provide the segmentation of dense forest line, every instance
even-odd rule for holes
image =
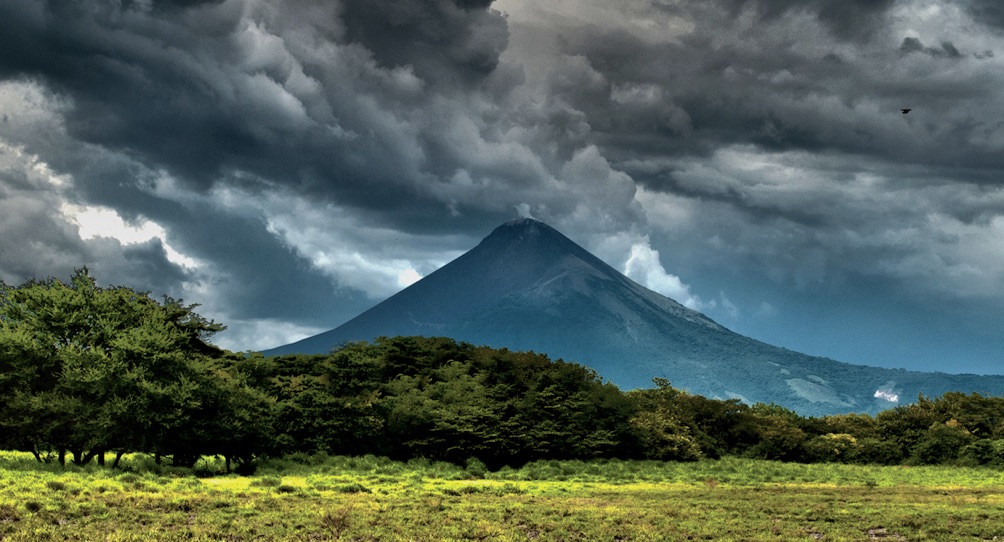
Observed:
[[[639,458],[681,461],[734,456],[806,462],[1004,465],[1004,398],[952,392],[878,413],[806,418],[776,404],[748,404],[690,394],[656,378],[653,388],[622,391],[585,367],[535,353],[476,346],[443,338],[397,337],[347,345],[327,355],[264,357],[258,354],[228,352],[210,344],[209,338],[224,327],[199,316],[192,306],[166,296],[160,301],[126,287],[98,287],[85,268],[65,283],[55,279],[31,280],[17,287],[0,285],[0,448],[32,452],[39,461],[87,463],[130,452],[147,452],[178,466],[193,466],[200,456],[221,456],[239,472],[253,472],[256,458],[297,453],[351,455],[374,454],[399,459],[420,457],[463,464],[474,460],[493,468],[541,459]]]

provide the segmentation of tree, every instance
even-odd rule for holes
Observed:
[[[900,457],[909,456],[915,445],[922,439],[933,424],[942,423],[948,420],[941,420],[934,407],[934,401],[920,394],[916,403],[901,406],[880,412],[876,415],[881,439],[898,445]]]
[[[830,433],[817,436],[805,442],[806,453],[811,461],[824,462],[850,462],[859,446],[856,437],[846,433]]]
[[[54,449],[62,462],[68,450],[76,463],[84,464],[110,450],[163,452],[200,405],[200,386],[205,384],[203,361],[224,352],[206,342],[211,335],[225,328],[194,313],[195,306],[165,296],[162,303],[126,287],[99,288],[86,268],[76,270],[68,283],[56,279],[30,280],[15,288],[0,282],[0,391],[7,400],[0,408],[0,424],[19,448],[30,450],[40,459]]]
[[[699,460],[703,456],[700,447],[690,435],[689,427],[685,425],[665,409],[657,408],[656,410],[640,412],[630,419],[630,423],[638,439],[642,454],[646,459],[685,461]]]
[[[910,461],[917,464],[934,464],[951,462],[959,458],[963,450],[977,439],[968,430],[953,419],[943,423],[935,423],[928,429],[911,450]]]
[[[648,459],[689,461],[699,459],[704,456],[697,441],[691,434],[691,427],[684,422],[684,418],[691,419],[688,413],[681,412],[681,405],[679,401],[686,393],[671,386],[668,380],[661,378],[654,378],[655,388],[634,390],[628,393],[638,410],[629,420],[630,426],[640,448],[640,455]]]

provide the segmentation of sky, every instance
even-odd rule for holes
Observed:
[[[1004,374],[1004,9],[997,0],[335,0],[0,0],[0,279],[13,286],[33,277],[64,277],[86,265],[100,285],[123,285],[200,304],[196,312],[229,326],[214,342],[237,351],[270,348],[333,328],[466,252],[501,223],[521,216],[543,220],[633,279],[747,335],[786,348],[857,364],[939,371]]]

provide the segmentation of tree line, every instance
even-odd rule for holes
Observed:
[[[394,337],[345,345],[328,354],[266,357],[252,353],[234,353],[213,346],[208,339],[225,327],[196,314],[195,306],[167,297],[157,300],[126,287],[98,287],[86,269],[80,269],[66,283],[55,279],[31,280],[17,287],[0,285],[0,447],[32,452],[39,461],[102,463],[111,455],[113,467],[123,453],[142,452],[190,468],[201,456],[221,456],[239,472],[252,472],[256,458],[296,453],[346,455],[376,454],[404,460],[417,457],[461,463],[475,458],[493,468],[541,459],[636,458],[686,461],[730,455],[788,461],[881,464],[927,464],[1004,465],[1004,398],[955,392],[878,413],[804,417],[782,406],[705,398],[673,387],[667,380],[655,379],[653,388],[622,391],[586,367],[535,353],[472,345],[446,338]]]

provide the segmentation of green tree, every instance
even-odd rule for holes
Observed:
[[[640,412],[630,419],[630,423],[638,439],[642,454],[646,459],[685,461],[699,460],[703,456],[700,447],[690,435],[689,427],[685,425],[673,415],[663,408]]]
[[[55,279],[31,280],[15,288],[0,282],[0,393],[9,398],[0,409],[0,422],[18,447],[32,451],[40,459],[54,449],[61,461],[68,450],[76,463],[86,463],[96,456],[103,458],[105,450],[164,452],[200,406],[199,386],[205,384],[203,361],[224,352],[207,343],[209,336],[225,328],[194,313],[194,307],[167,297],[159,304],[146,294],[124,287],[100,288],[85,268],[76,271],[68,283]]]
[[[698,443],[691,433],[691,428],[683,419],[687,414],[682,413],[680,399],[687,394],[683,391],[673,388],[668,380],[661,378],[653,379],[656,388],[635,390],[627,394],[638,410],[629,420],[634,435],[640,448],[640,455],[649,459],[686,461],[699,459],[704,456]]]
[[[917,464],[935,464],[952,462],[959,458],[964,449],[977,439],[963,426],[954,419],[944,423],[935,423],[926,431],[911,450],[910,461]]]
[[[901,406],[880,412],[875,416],[879,426],[880,440],[893,443],[898,447],[900,457],[908,457],[915,445],[922,439],[933,424],[946,422],[935,410],[933,401],[920,394],[916,403]]]
[[[820,435],[808,440],[804,445],[808,459],[812,461],[825,462],[850,462],[855,456],[855,452],[859,447],[858,440],[852,435],[845,433],[831,433]]]
[[[844,434],[852,435],[857,439],[871,438],[876,439],[881,437],[879,422],[876,418],[867,414],[854,413],[826,416],[821,420],[825,433]]]

